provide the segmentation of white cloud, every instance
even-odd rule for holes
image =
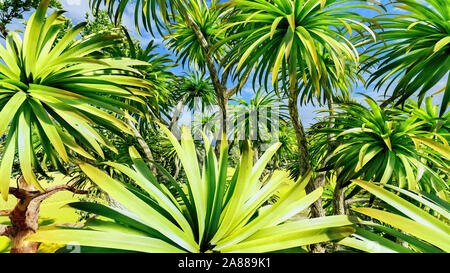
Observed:
[[[63,6],[63,9],[67,11],[68,12],[64,15],[67,17],[72,19],[74,24],[75,23],[79,23],[80,21],[84,21],[86,12],[90,12],[89,1],[90,0],[64,0],[66,1],[61,1]]]

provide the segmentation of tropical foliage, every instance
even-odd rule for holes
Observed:
[[[124,98],[141,101],[137,96],[148,96],[152,93],[139,90],[148,86],[146,82],[140,79],[140,72],[131,66],[136,65],[146,65],[146,63],[131,59],[93,58],[89,54],[113,45],[119,37],[113,34],[101,34],[73,42],[74,38],[82,31],[84,23],[79,24],[67,32],[61,40],[53,47],[53,42],[61,28],[61,19],[62,11],[56,11],[46,19],[45,14],[49,1],[42,1],[39,9],[33,14],[27,27],[23,39],[16,33],[9,35],[6,41],[6,47],[0,46],[0,55],[4,64],[0,64],[1,104],[1,114],[0,132],[8,135],[5,145],[0,168],[0,176],[9,177],[17,148],[21,171],[26,181],[38,189],[42,189],[32,169],[45,174],[41,164],[45,165],[49,163],[61,172],[66,173],[64,164],[69,162],[69,158],[73,155],[95,160],[92,153],[100,157],[104,156],[102,145],[114,151],[115,147],[90,124],[94,123],[113,132],[131,133],[125,123],[109,113],[124,115],[123,109],[134,110],[130,106],[114,98]],[[1,184],[2,195],[5,200],[8,194],[9,180],[4,178]],[[93,105],[100,107],[111,112],[103,111]],[[34,149],[36,145],[40,146],[39,150]],[[119,80],[123,85],[116,85]]]
[[[381,187],[361,180],[355,180],[354,183],[368,191],[388,204],[390,209],[386,210],[362,207],[352,208],[356,212],[368,216],[388,225],[377,224],[369,221],[362,223],[367,228],[356,228],[355,234],[351,237],[346,238],[339,242],[340,244],[369,252],[395,252],[406,253],[417,252],[440,253],[450,251],[450,229],[448,224],[449,214],[449,207],[447,202],[426,193],[418,193],[402,189],[394,186],[386,185],[387,189]],[[383,233],[398,238],[407,243],[406,247],[383,237],[374,232]],[[399,192],[404,198],[398,197]],[[414,203],[405,199],[407,198],[414,201]],[[392,192],[387,190],[391,188]],[[370,227],[373,231],[368,230]]]
[[[409,116],[400,110],[389,112],[383,111],[373,99],[367,98],[368,107],[355,103],[340,104],[329,119],[322,121],[323,128],[318,130],[317,145],[326,145],[330,143],[329,135],[334,135],[331,141],[335,143],[337,148],[329,152],[327,165],[338,172],[337,180],[346,183],[352,179],[359,178],[368,181],[378,181],[383,184],[392,183],[402,188],[407,188],[411,190],[419,189],[443,196],[448,190],[448,185],[444,182],[448,180],[448,173],[441,177],[438,170],[449,170],[449,160],[445,150],[434,150],[425,145],[420,145],[420,140],[440,146],[442,141],[447,144],[448,132],[437,134],[433,130],[429,131],[429,125],[416,116]],[[435,136],[438,140],[432,140]],[[334,126],[329,126],[330,122]]]
[[[114,248],[144,252],[246,252],[267,252],[296,247],[329,240],[339,239],[353,232],[352,221],[346,216],[340,216],[292,221],[286,220],[305,209],[321,195],[322,188],[307,195],[304,190],[311,172],[295,183],[290,183],[287,172],[276,171],[272,176],[261,181],[259,179],[266,165],[280,145],[276,144],[269,149],[253,167],[252,152],[248,143],[244,146],[240,164],[230,180],[227,180],[228,163],[227,144],[222,142],[220,157],[218,161],[209,143],[205,138],[205,148],[208,152],[202,168],[198,166],[192,137],[185,130],[180,144],[168,130],[163,128],[176,149],[188,178],[187,185],[179,185],[172,177],[170,188],[158,183],[134,148],[130,148],[130,154],[135,165],[131,168],[111,162],[107,163],[124,173],[146,192],[141,193],[114,180],[93,166],[86,164],[81,165],[81,169],[98,185],[129,210],[128,214],[98,204],[80,203],[69,204],[74,208],[105,216],[108,220],[96,220],[88,222],[85,230],[42,230],[27,239],[65,244],[74,241],[84,245],[95,247]],[[285,193],[272,206],[263,206],[268,199],[278,192],[282,187]]]
[[[3,252],[72,252],[74,241],[78,252],[224,253],[251,252],[350,252],[445,253],[450,251],[449,199],[450,157],[450,124],[448,74],[450,68],[449,27],[450,5],[445,0],[404,0],[374,1],[333,0],[137,0],[90,0],[86,21],[73,26],[79,19],[60,8],[74,9],[69,1],[45,0],[1,1],[0,8],[0,100],[0,192],[4,200],[0,207],[0,244]],[[26,19],[21,30],[10,30],[22,16]]]
[[[373,56],[366,66],[373,67],[375,71],[371,74],[368,83],[376,82],[376,88],[380,89],[383,85],[387,84],[386,91],[395,82],[395,87],[391,95],[393,98],[400,97],[397,103],[402,103],[408,98],[417,93],[419,105],[421,104],[428,90],[434,86],[445,77],[449,77],[450,59],[449,55],[450,49],[450,29],[449,22],[450,14],[448,4],[445,0],[424,0],[425,4],[412,0],[399,0],[394,3],[397,9],[409,12],[410,13],[393,18],[383,17],[375,19],[377,28],[383,28],[379,33],[382,40],[377,44],[371,45],[369,51]],[[439,91],[444,93],[440,109],[440,116],[445,113],[450,101],[450,88],[445,86]]]
[[[248,102],[242,99],[231,99],[239,104],[230,107],[233,117],[231,121],[233,126],[231,132],[233,135],[233,139],[242,140],[249,138],[249,139],[254,140],[254,146],[259,150],[262,144],[267,143],[274,139],[273,134],[278,133],[275,128],[279,127],[281,123],[285,123],[289,119],[286,105],[283,105],[281,101],[274,92],[270,92],[264,93],[262,88],[255,92],[255,96]]]

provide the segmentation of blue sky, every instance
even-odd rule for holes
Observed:
[[[161,44],[158,48],[158,52],[162,54],[173,53],[166,50],[162,44],[163,41],[161,36],[153,37],[144,31],[141,32],[143,36],[139,36],[135,28],[134,21],[134,5],[128,5],[123,18],[123,23],[130,31],[134,37],[140,40],[142,45],[145,46],[154,39],[157,44]],[[68,12],[64,15],[71,19],[74,24],[84,21],[86,12],[90,12],[89,5],[89,0],[60,0],[64,9]],[[309,104],[300,107],[300,116],[305,126],[308,127],[314,122],[314,118],[319,115],[314,111],[321,109],[321,107]],[[357,99],[362,101],[364,97],[356,93],[363,93],[376,99],[382,98],[382,93],[379,94],[373,91],[373,86],[365,88],[361,83],[353,88],[353,96]],[[254,96],[254,90],[250,79],[248,84],[244,87],[238,97],[248,100]],[[23,30],[24,27],[20,20],[7,26],[10,31],[18,30]],[[436,86],[429,91],[430,95],[441,89],[445,84],[446,76]],[[434,103],[439,104],[442,98],[442,93],[433,97]],[[403,11],[400,9],[390,6],[388,10],[389,12],[398,13]],[[375,12],[357,11],[368,17],[376,15]],[[175,73],[180,74],[188,68],[184,69],[181,67],[173,69]],[[27,20],[32,12],[28,12],[24,16]],[[386,4],[389,0],[382,0],[382,4]],[[175,55],[173,58],[176,59]]]

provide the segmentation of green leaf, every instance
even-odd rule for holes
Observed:
[[[7,127],[27,97],[25,93],[23,92],[16,92],[18,93],[14,94],[4,107],[2,109],[0,113],[1,118],[0,121],[0,135],[3,135]]]
[[[74,243],[85,246],[112,248],[137,251],[141,252],[160,253],[183,253],[184,251],[169,244],[161,240],[144,236],[131,235],[129,234],[93,231],[85,230],[42,230],[26,238],[27,241],[44,242],[60,244],[74,244]]]
[[[438,51],[450,43],[450,36],[448,36],[443,38],[437,42],[434,48],[434,52],[437,52]]]
[[[417,136],[411,136],[411,138],[418,140],[424,144],[442,155],[448,160],[450,160],[450,147],[447,145],[442,144],[438,142],[432,140],[428,138]]]
[[[10,179],[13,165],[16,148],[17,135],[14,129],[8,136],[8,138],[4,146],[1,164],[0,167],[0,176],[2,179],[0,185],[0,191],[4,200],[7,201],[8,199]]]
[[[402,230],[408,233],[426,241],[431,243],[447,252],[450,251],[450,239],[449,233],[442,233],[433,228],[431,228],[423,224],[395,214],[375,209],[369,208],[354,208],[353,210],[357,212],[361,213],[379,220]]]
[[[407,201],[384,189],[371,183],[359,180],[353,180],[352,182],[360,186],[375,195],[379,198],[386,202],[409,217],[413,220],[429,229],[434,229],[434,234],[437,232],[445,236],[447,236],[450,232],[450,227],[435,218],[426,212]]]
[[[142,201],[135,198],[133,194],[128,191],[118,182],[92,166],[85,163],[79,165],[84,173],[90,177],[97,185],[110,194],[113,198],[126,207],[140,218],[140,220],[149,226],[159,231],[167,237],[189,251],[197,252],[198,247],[191,236],[185,233],[172,223],[165,218],[154,209],[146,204]],[[147,217],[148,215],[152,215],[152,220]]]

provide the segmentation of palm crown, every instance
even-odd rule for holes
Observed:
[[[367,98],[368,108],[358,103],[349,103],[341,104],[335,111],[334,115],[322,121],[322,128],[317,130],[323,135],[318,134],[317,138],[322,138],[322,146],[327,146],[330,140],[328,136],[333,135],[332,141],[337,144],[337,149],[328,152],[329,159],[327,164],[339,172],[338,179],[344,183],[356,178],[361,178],[367,181],[379,181],[383,183],[395,183],[404,189],[428,191],[445,198],[445,193],[448,187],[443,178],[434,169],[448,169],[448,159],[445,155],[444,148],[435,151],[425,146],[420,146],[420,141],[438,146],[443,145],[448,142],[443,135],[438,138],[439,143],[443,140],[444,144],[435,143],[429,138],[437,134],[426,130],[429,128],[425,122],[413,116],[406,116],[404,112],[394,111],[383,111],[373,99]],[[329,123],[334,125],[330,129]]]
[[[344,6],[340,5],[342,1],[319,1],[287,0],[265,1],[261,0],[245,1],[235,0],[230,5],[236,6],[242,12],[235,17],[237,22],[230,23],[226,28],[243,28],[242,30],[224,40],[239,40],[239,45],[231,50],[227,57],[229,59],[239,59],[236,70],[245,72],[256,66],[255,78],[268,80],[271,73],[272,84],[276,84],[279,72],[288,73],[291,81],[297,81],[297,70],[300,69],[300,76],[304,77],[304,81],[311,81],[315,89],[319,90],[319,81],[323,73],[322,64],[320,58],[326,51],[334,65],[336,78],[343,76],[347,60],[358,63],[358,53],[355,47],[341,30],[341,26],[345,26],[350,33],[352,28],[359,30],[370,30],[364,25],[359,22],[360,16],[345,10],[346,5],[350,5],[352,1],[346,1]],[[363,5],[352,5],[352,7],[368,7]],[[305,79],[308,73],[309,78]]]
[[[162,127],[176,150],[187,176],[187,184],[180,184],[170,176],[170,185],[159,184],[135,149],[131,146],[130,153],[133,160],[132,168],[112,162],[107,163],[126,175],[142,188],[142,193],[110,177],[103,172],[88,164],[82,164],[81,168],[99,186],[129,210],[124,212],[102,205],[82,202],[70,204],[72,208],[80,209],[103,216],[110,220],[93,220],[83,229],[63,229],[57,228],[42,230],[27,239],[31,241],[44,241],[56,243],[66,243],[76,241],[85,246],[109,248],[145,252],[163,252],[167,253],[194,252],[270,252],[330,240],[340,239],[353,232],[356,219],[348,216],[337,216],[298,220],[291,217],[306,208],[322,194],[321,188],[307,195],[304,189],[313,172],[309,172],[295,183],[290,180],[286,172],[278,171],[260,180],[264,168],[280,145],[275,143],[253,166],[252,153],[248,141],[244,146],[240,163],[234,171],[232,177],[228,177],[228,143],[222,142],[220,157],[216,158],[208,138],[204,138],[207,154],[201,167],[198,162],[192,137],[184,127],[181,144],[167,128]],[[278,195],[279,200],[268,206],[264,206],[274,195]],[[126,224],[127,228],[122,228],[118,223]]]
[[[376,89],[385,88],[386,93],[392,84],[397,83],[391,96],[395,98],[400,97],[399,104],[404,102],[413,95],[417,95],[421,104],[427,92],[441,80],[445,77],[450,69],[450,9],[447,0],[424,0],[428,5],[412,0],[395,0],[396,7],[408,13],[392,18],[385,16],[376,20],[375,29],[382,28],[380,42],[369,47],[367,53],[374,55],[365,66],[377,69],[371,75],[367,84],[376,83]],[[440,110],[440,115],[444,115],[450,100],[450,88],[447,84],[441,91],[445,90]]]
[[[4,63],[0,63],[0,106],[1,112],[0,133],[7,135],[0,167],[0,176],[4,178],[1,184],[3,198],[7,198],[11,170],[17,149],[21,170],[26,182],[42,190],[33,171],[33,167],[42,173],[41,164],[51,163],[55,168],[65,172],[64,163],[68,163],[71,156],[75,154],[87,159],[96,160],[91,153],[95,152],[97,156],[103,157],[102,145],[114,151],[114,147],[91,125],[96,124],[112,131],[131,133],[125,123],[112,114],[125,115],[123,109],[133,110],[135,109],[113,98],[121,97],[141,101],[136,95],[146,96],[147,93],[139,89],[149,86],[139,77],[140,73],[131,66],[147,64],[129,59],[90,58],[90,54],[112,45],[120,38],[114,33],[105,33],[91,36],[81,40],[74,41],[75,37],[81,32],[85,24],[81,23],[68,31],[60,41],[54,42],[62,27],[60,17],[63,11],[56,11],[46,19],[46,13],[49,1],[45,0],[31,17],[22,40],[18,34],[11,32],[6,41],[6,48],[0,45],[0,58]],[[38,155],[33,145],[37,143],[43,148]]]

